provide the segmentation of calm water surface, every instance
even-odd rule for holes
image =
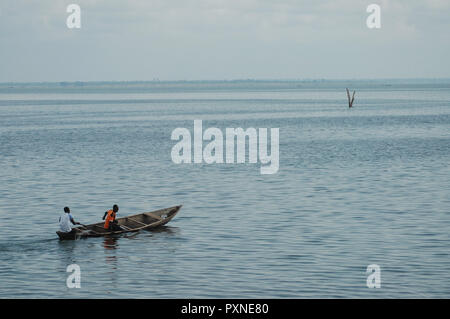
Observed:
[[[450,83],[395,83],[381,82],[350,83],[357,91],[355,109],[346,108],[345,82],[315,83],[292,82],[286,83],[161,83],[136,88],[128,85],[67,87],[55,85],[32,87],[0,85],[0,298],[24,298],[68,297],[73,298],[117,297],[123,298],[200,297],[275,297],[279,298],[342,297],[382,298],[399,297],[450,297]],[[280,128],[280,171],[273,175],[260,175],[259,165],[177,165],[171,162],[171,131],[180,126],[193,130],[193,119],[202,119],[204,127]],[[97,222],[115,202],[120,206],[119,216],[183,204],[181,212],[163,229],[112,238],[95,238],[59,242],[55,233],[63,206],[70,206],[76,220],[85,224]],[[366,285],[366,266],[377,263],[381,268],[382,289],[368,289]],[[66,266],[73,263],[81,266],[81,290],[66,287]]]

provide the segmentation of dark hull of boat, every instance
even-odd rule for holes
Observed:
[[[75,232],[66,233],[58,231],[56,232],[60,240],[74,240],[79,238],[94,237],[99,237],[111,235],[115,235],[124,233],[135,232],[142,230],[148,230],[156,228],[166,224],[178,213],[182,206],[181,205],[150,212],[137,214],[120,218],[117,219],[118,225],[121,226],[122,230],[114,231],[110,231],[103,228],[103,222],[75,228]]]

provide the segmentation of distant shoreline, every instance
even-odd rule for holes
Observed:
[[[91,86],[100,85],[141,85],[146,84],[150,85],[161,84],[205,84],[209,83],[220,84],[249,83],[331,83],[340,83],[344,82],[353,83],[357,82],[360,83],[368,82],[375,83],[389,82],[400,83],[433,83],[450,82],[450,77],[448,78],[381,78],[341,79],[233,79],[229,80],[225,79],[221,80],[143,80],[134,80],[128,81],[124,80],[110,81],[42,81],[20,82],[0,82],[0,86],[32,86],[36,87],[43,86],[78,86],[87,85]]]
[[[343,91],[347,88],[358,91],[397,90],[408,90],[412,88],[420,88],[424,90],[450,90],[450,78],[443,79],[369,79],[327,80],[323,79],[313,80],[213,80],[183,81],[118,81],[56,82],[34,82],[0,83],[0,94],[101,94],[105,93],[120,94],[146,94],[161,93],[170,94],[175,93],[202,92],[217,93],[221,92],[240,91],[267,92],[272,91],[317,91],[328,90]]]

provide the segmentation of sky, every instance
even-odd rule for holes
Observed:
[[[89,81],[195,80],[270,79],[355,79],[400,78],[450,78],[450,0],[321,0],[309,1],[287,0],[70,0],[0,0],[0,82]],[[367,6],[373,3],[381,7],[381,29],[369,29],[366,24]],[[81,28],[69,29],[66,24],[68,4],[77,3],[81,9]]]

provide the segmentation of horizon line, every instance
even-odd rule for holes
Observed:
[[[387,77],[385,78],[296,78],[285,78],[287,79],[279,78],[246,78],[224,79],[201,79],[197,80],[189,79],[167,80],[161,80],[157,78],[150,80],[71,80],[49,81],[18,81],[0,82],[0,85],[11,84],[58,84],[65,83],[69,84],[74,83],[88,83],[92,84],[99,83],[165,83],[198,82],[196,83],[205,82],[300,82],[327,81],[331,82],[346,81],[378,81],[389,80],[393,81],[410,80],[450,80],[450,77]]]

